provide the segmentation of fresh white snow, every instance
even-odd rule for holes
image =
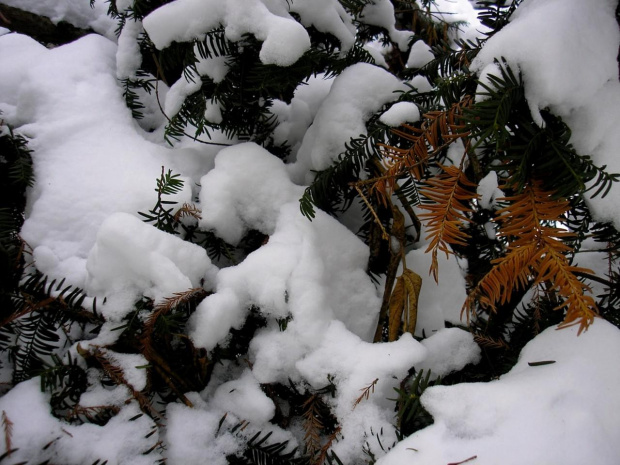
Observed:
[[[416,336],[427,336],[421,343],[408,334],[391,343],[371,344],[381,302],[381,289],[367,276],[368,247],[336,219],[319,210],[312,223],[299,212],[299,198],[317,170],[328,168],[351,138],[365,133],[368,117],[383,110],[380,121],[389,126],[418,121],[421,113],[414,103],[396,101],[405,84],[381,66],[357,63],[332,80],[317,75],[297,89],[290,103],[276,101],[271,110],[280,120],[274,139],[292,145],[292,160],[287,164],[256,144],[246,143],[227,148],[202,146],[186,139],[171,149],[162,141],[162,115],[149,119],[154,131],[146,132],[130,117],[117,78],[133,77],[140,60],[134,43],[143,26],[129,21],[117,42],[102,0],[91,11],[86,0],[0,0],[5,3],[100,32],[51,50],[22,35],[0,31],[0,117],[30,139],[37,184],[30,190],[22,236],[33,250],[32,260],[40,271],[86,289],[90,297],[108,298],[100,310],[107,320],[97,337],[70,348],[74,358],[81,350],[113,343],[119,335],[114,329],[142,294],[157,300],[200,286],[214,292],[202,301],[190,321],[189,335],[198,347],[209,349],[226,342],[230,329],[242,326],[252,305],[259,306],[268,323],[251,340],[248,356],[252,366],[217,366],[210,386],[200,393],[187,393],[193,408],[176,402],[166,405],[163,430],[141,411],[125,385],[107,390],[98,385],[97,372],[89,368],[90,386],[80,401],[83,407],[114,406],[120,410],[105,426],[69,424],[50,415],[49,395],[41,392],[39,377],[20,383],[0,398],[0,411],[13,422],[11,462],[83,464],[107,460],[109,464],[154,464],[162,455],[142,455],[162,440],[169,465],[226,464],[226,455],[239,452],[246,443],[228,430],[241,420],[251,421],[246,434],[271,431],[273,440],[289,440],[292,449],[300,437],[269,423],[276,407],[260,384],[293,381],[318,390],[332,381],[338,390],[328,402],[343,429],[333,448],[345,465],[363,461],[362,443],[383,428],[384,445],[395,442],[393,390],[412,366],[443,376],[480,360],[481,352],[468,331],[445,327],[445,321],[459,325],[466,287],[461,264],[454,257],[440,258],[438,284],[428,274],[430,258],[423,245],[406,253],[407,266],[423,277]],[[421,400],[436,422],[384,452],[373,442],[379,465],[457,463],[472,458],[471,465],[519,464],[614,465],[620,462],[620,408],[619,329],[599,320],[578,338],[575,328],[546,330],[527,344],[513,370],[493,382],[431,387]],[[620,39],[613,0],[524,0],[510,24],[488,42],[472,65],[480,75],[497,69],[494,60],[502,58],[523,73],[527,98],[535,119],[544,107],[565,119],[573,131],[571,143],[612,172],[619,172],[620,85],[616,58]],[[262,63],[283,66],[294,64],[311,46],[305,25],[336,36],[344,54],[355,41],[354,21],[337,0],[175,0],[145,17],[143,27],[158,48],[196,38],[221,24],[229,40],[237,41],[247,32],[262,42]],[[202,214],[199,226],[236,245],[251,228],[268,236],[267,241],[239,264],[220,269],[210,261],[203,249],[142,222],[137,212],[146,212],[156,203],[155,183],[164,167],[182,175],[186,185],[173,199],[181,204],[198,198]],[[199,89],[201,75],[221,83],[228,70],[224,57],[198,60],[196,82],[181,79],[168,88],[159,82],[160,96],[167,116],[177,113],[184,98]],[[392,2],[381,0],[363,10],[366,23],[385,27],[401,50],[405,50],[412,34],[394,29]],[[146,358],[108,351],[107,356],[121,366],[127,383],[138,391],[146,386]],[[469,19],[474,25],[460,35],[470,39],[479,33],[470,2],[440,0],[432,11],[450,21]],[[620,188],[616,185],[607,198],[590,200],[596,216],[620,226]],[[491,210],[502,195],[493,174],[479,184],[480,205]],[[431,50],[419,40],[410,52],[407,65],[417,69],[433,58]],[[423,93],[433,88],[424,76],[416,76],[408,83]],[[207,105],[207,118],[216,124],[221,115],[217,101]],[[360,390],[376,380],[374,392],[355,407]],[[292,316],[285,331],[277,323]],[[0,455],[7,451],[5,440],[0,440]],[[153,99],[151,112],[160,111]],[[117,2],[121,10],[131,3]]]

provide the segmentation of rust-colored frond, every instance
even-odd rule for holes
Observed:
[[[511,241],[511,247],[515,247],[533,242],[554,239],[559,242],[553,246],[566,252],[569,248],[560,240],[570,238],[573,234],[556,226],[565,221],[565,215],[570,207],[568,200],[554,198],[552,193],[544,190],[541,183],[534,180],[531,185],[527,186],[521,193],[501,199],[499,200],[507,202],[507,206],[497,211],[496,222],[500,224],[498,235]]]
[[[129,383],[125,377],[123,369],[114,363],[113,356],[111,356],[108,350],[98,347],[97,346],[91,355],[98,362],[105,373],[117,385],[123,385],[127,387],[132,396],[138,403],[142,411],[148,414],[154,419],[158,419],[159,415],[152,405],[149,399],[141,392],[136,390],[133,385]]]
[[[200,221],[201,217],[201,210],[194,204],[184,203],[180,209],[175,213],[174,218],[174,222],[179,222],[182,218],[187,217],[191,217]]]
[[[14,423],[9,419],[6,411],[2,410],[2,424],[4,432],[5,446],[6,450],[6,454],[9,458],[13,450],[12,445],[12,441],[13,427]]]
[[[66,415],[66,420],[85,420],[91,423],[97,424],[101,422],[101,417],[105,418],[106,415],[116,415],[120,410],[119,406],[109,405],[87,406],[87,407],[76,404]]]
[[[555,197],[552,192],[546,191],[540,182],[534,180],[519,193],[502,199],[509,204],[497,212],[496,222],[500,225],[498,235],[505,238],[508,242],[506,254],[492,262],[494,266],[478,283],[470,293],[463,307],[463,311],[472,312],[477,301],[482,307],[494,311],[498,303],[503,304],[511,300],[513,291],[532,285],[544,284],[548,292],[555,291],[563,301],[556,309],[563,309],[567,312],[561,327],[580,324],[579,334],[590,325],[597,314],[596,304],[592,296],[586,294],[591,289],[578,278],[578,274],[592,273],[592,271],[570,265],[567,255],[572,253],[572,248],[564,241],[574,235],[559,226],[565,221],[565,215],[569,208],[569,202]]]
[[[427,181],[427,187],[421,190],[421,194],[430,201],[419,206],[427,212],[420,215],[421,219],[425,220],[428,233],[427,238],[430,242],[426,252],[432,252],[432,263],[430,271],[437,282],[438,276],[438,262],[437,257],[438,251],[445,252],[448,256],[452,252],[449,245],[466,245],[468,236],[462,225],[470,221],[465,214],[472,211],[470,202],[478,197],[475,184],[468,180],[462,169],[456,166],[441,166],[443,173]]]
[[[411,125],[402,125],[401,128],[392,130],[394,134],[412,143],[408,148],[397,147],[385,144],[379,144],[385,165],[385,175],[377,179],[370,191],[386,196],[394,190],[397,179],[401,176],[407,174],[418,180],[423,179],[425,170],[432,158],[456,140],[469,138],[469,134],[462,120],[463,112],[473,105],[473,99],[469,96],[465,96],[462,100],[444,111],[434,111],[424,114],[419,128]]]
[[[491,349],[498,350],[508,350],[510,347],[503,339],[499,338],[494,338],[490,336],[482,334],[474,334],[474,340],[479,346]]]
[[[329,435],[326,442],[321,449],[316,459],[312,465],[323,465],[328,459],[328,454],[334,443],[338,438],[341,433],[341,427],[337,426],[332,434]]]
[[[157,321],[160,317],[165,315],[181,305],[202,300],[208,295],[207,291],[200,287],[192,288],[186,291],[175,293],[170,297],[164,299],[156,305],[151,313],[145,320],[143,333],[141,339],[141,351],[149,360],[153,357],[152,339]]]
[[[532,270],[541,252],[535,242],[518,247],[511,248],[506,255],[493,261],[494,266],[479,282],[475,288],[469,294],[463,307],[463,311],[472,312],[476,301],[484,308],[495,311],[497,303],[503,304],[509,301],[514,291],[527,286],[532,276]]]
[[[320,419],[321,417],[321,404],[322,402],[319,396],[315,395],[311,395],[303,404],[303,424],[305,432],[304,439],[307,454],[314,459],[318,455],[320,452],[322,447],[321,440],[321,434],[324,430],[324,426]],[[313,459],[313,463],[317,462]]]
[[[569,265],[567,257],[553,248],[548,248],[539,265],[537,283],[546,282],[550,283],[564,301],[555,309],[565,309],[566,315],[560,327],[566,327],[579,324],[578,335],[587,328],[598,314],[594,298],[586,293],[591,289],[577,277],[576,273],[592,273],[590,270]]]
[[[186,291],[175,293],[170,297],[164,299],[154,307],[153,311],[147,319],[145,323],[145,327],[147,330],[153,328],[157,319],[159,317],[168,313],[175,308],[187,303],[204,299],[208,295],[207,291],[200,287],[189,289]]]
[[[353,408],[357,407],[363,400],[368,400],[369,398],[371,393],[374,393],[375,387],[377,383],[380,380],[377,377],[374,381],[367,386],[361,389],[362,393],[356,400],[354,403]]]

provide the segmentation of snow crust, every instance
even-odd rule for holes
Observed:
[[[620,426],[620,421],[616,413],[620,407],[620,395],[615,387],[620,380],[620,371],[614,361],[620,347],[620,330],[604,320],[597,320],[588,331],[577,337],[575,328],[560,330],[549,328],[527,344],[521,353],[518,362],[511,371],[496,381],[431,387],[420,398],[424,406],[434,417],[434,424],[412,435],[400,443],[376,464],[383,465],[455,463],[476,456],[475,463],[480,465],[538,463],[577,465],[594,461],[601,465],[615,465],[620,455],[620,447],[615,439]],[[555,362],[547,365],[535,365],[544,361]]]

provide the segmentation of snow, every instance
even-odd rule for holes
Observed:
[[[117,76],[119,79],[128,78],[135,78],[135,72],[140,66],[142,62],[138,40],[139,37],[144,31],[141,23],[133,20],[127,20],[118,39],[118,46],[116,54],[116,60]]]
[[[374,0],[376,1],[366,4],[360,16],[360,20],[365,24],[369,25],[382,27],[388,31],[391,41],[395,43],[402,52],[408,50],[409,41],[414,35],[411,31],[398,31],[395,26],[396,21],[395,16],[394,6],[390,0]]]
[[[431,387],[421,397],[422,404],[433,415],[435,423],[405,439],[376,464],[385,465],[454,463],[476,456],[476,465],[540,463],[576,465],[594,462],[603,465],[616,464],[620,455],[620,447],[616,439],[620,421],[616,413],[620,407],[620,395],[615,387],[620,380],[620,371],[614,361],[620,347],[620,331],[609,323],[598,319],[587,332],[576,338],[577,328],[560,330],[550,327],[526,345],[513,369],[496,381]],[[547,365],[535,365],[545,361],[555,362]]]
[[[159,48],[198,37],[221,24],[229,40],[238,41],[247,33],[262,41],[261,62],[285,67],[294,63],[311,47],[305,25],[335,36],[345,54],[355,42],[355,22],[338,0],[176,0],[154,11],[141,23],[128,21],[117,43],[99,0],[92,11],[84,0],[1,0],[82,27],[92,27],[108,38],[92,35],[51,50],[22,35],[0,31],[0,109],[3,119],[29,138],[37,183],[28,193],[27,219],[20,234],[32,249],[32,263],[44,273],[84,288],[106,320],[91,339],[76,342],[67,351],[87,370],[88,387],[79,400],[82,407],[113,406],[121,410],[104,426],[71,424],[50,414],[50,395],[41,392],[39,377],[23,382],[0,397],[0,410],[13,424],[11,461],[66,463],[153,464],[165,457],[170,464],[227,464],[226,455],[238,454],[255,432],[273,432],[272,439],[303,448],[303,433],[271,424],[277,409],[263,385],[278,382],[312,394],[333,382],[335,395],[324,397],[342,430],[333,448],[343,463],[363,463],[363,441],[371,442],[379,465],[457,463],[475,456],[472,464],[617,464],[620,451],[617,441],[620,371],[615,357],[620,350],[620,330],[600,319],[578,338],[575,329],[548,329],[530,341],[511,371],[495,381],[431,387],[421,399],[435,423],[403,440],[389,451],[381,451],[376,434],[387,447],[396,441],[393,390],[414,367],[443,377],[481,359],[481,352],[471,333],[445,324],[461,325],[461,306],[466,297],[465,262],[440,255],[438,284],[429,276],[430,257],[423,242],[405,255],[407,266],[423,277],[415,337],[407,333],[390,343],[372,343],[383,288],[367,275],[369,248],[337,219],[317,209],[313,222],[301,215],[298,201],[316,171],[329,167],[352,137],[366,133],[366,121],[378,112],[382,123],[392,127],[420,120],[420,109],[411,102],[396,102],[407,86],[383,67],[357,63],[332,80],[315,75],[297,88],[291,102],[275,101],[270,111],[279,118],[273,141],[291,144],[291,155],[285,162],[255,143],[242,143],[223,149],[183,140],[172,149],[165,146],[162,135],[164,121],[154,96],[147,99],[149,123],[136,124],[124,102],[118,78],[134,77],[141,61],[135,42],[143,27]],[[611,171],[620,171],[618,158],[620,97],[616,56],[620,39],[612,0],[524,0],[511,22],[488,41],[473,65],[482,78],[498,70],[494,60],[503,57],[523,74],[533,117],[547,107],[573,128],[572,144]],[[105,348],[119,340],[118,326],[142,295],[160,301],[197,286],[212,292],[191,315],[187,334],[197,347],[211,350],[228,345],[230,329],[242,327],[253,307],[267,322],[253,335],[244,363],[225,362],[215,367],[209,385],[201,392],[185,393],[192,407],[176,402],[163,406],[161,427],[140,411],[129,386],[104,387],[100,370],[88,366],[78,353],[99,348],[136,392],[148,388],[146,357]],[[266,235],[265,242],[238,263],[221,269],[212,264],[204,249],[144,223],[136,213],[148,211],[156,202],[155,182],[164,167],[182,175],[184,190],[167,200],[196,202],[202,213],[198,226],[235,245],[253,230]],[[228,73],[227,57],[203,58],[198,58],[194,81],[181,78],[169,88],[159,82],[159,96],[169,117],[179,111],[184,98],[199,90],[202,76],[222,83]],[[380,0],[366,6],[358,21],[385,28],[403,52],[412,34],[394,29],[392,2]],[[465,19],[474,24],[459,37],[475,37],[477,26],[468,0],[438,0],[431,11],[453,21]],[[620,196],[617,185],[607,199],[590,201],[599,218],[620,221]],[[493,209],[502,195],[494,172],[479,182],[480,207]],[[424,66],[434,54],[419,40],[409,53],[409,68]],[[606,274],[602,252],[577,254],[577,263]],[[215,124],[222,120],[220,103],[209,101],[205,116]],[[432,83],[418,74],[407,83],[421,92],[432,91]],[[235,434],[230,430],[244,420],[248,428]],[[359,401],[362,390],[372,385],[374,390]],[[146,455],[160,440],[165,448]],[[125,0],[116,5],[125,10],[132,2]],[[4,368],[1,380],[11,382]]]
[[[323,75],[310,77],[310,78],[296,89],[289,105],[280,100],[275,100],[271,109],[272,113],[278,117],[278,125],[274,132],[274,142],[281,143],[287,142],[291,149],[292,158],[295,159],[304,136],[308,128],[312,123],[321,104],[328,94],[335,79],[328,79]]]
[[[224,411],[232,413],[238,417],[250,422],[260,424],[268,422],[275,415],[275,406],[273,402],[262,390],[258,382],[250,370],[246,370],[239,378],[222,384],[218,388],[213,396],[213,402]]]
[[[241,441],[230,434],[217,435],[219,422],[224,413],[211,411],[201,408],[191,408],[181,404],[169,403],[166,412],[167,423],[166,442],[169,446],[167,451],[168,461],[174,464],[198,465],[206,463],[217,465],[227,465],[228,461],[225,456],[235,453],[238,449]],[[196,400],[192,398],[194,404],[200,405]]]
[[[78,0],[3,0],[0,3],[47,17],[56,24],[61,21],[65,21],[79,28],[86,29],[90,29],[112,40],[115,39],[114,31],[116,27],[116,22],[106,14],[108,7],[103,1],[97,0],[91,9],[88,1]]]
[[[95,243],[99,228],[107,217],[116,212],[136,213],[150,209],[157,201],[153,189],[164,164],[175,165],[164,157],[170,150],[147,141],[133,122],[118,90],[115,67],[116,45],[101,37],[92,35],[62,47],[48,51],[32,40],[12,34],[3,37],[0,50],[4,56],[15,44],[24,54],[22,59],[12,60],[10,66],[3,66],[3,74],[13,72],[21,79],[9,78],[2,86],[2,95],[6,95],[3,117],[9,122],[21,126],[20,131],[32,138],[37,183],[29,195],[28,220],[22,230],[22,236],[33,249],[41,271],[55,277],[66,277],[75,285],[83,287],[87,279],[86,260]],[[184,198],[192,195],[186,187]]]
[[[491,171],[479,182],[477,190],[479,197],[478,202],[482,208],[492,210],[497,204],[497,200],[502,198],[506,195],[498,188],[498,179],[496,171]]]
[[[312,124],[306,133],[297,154],[297,162],[289,166],[293,179],[300,183],[309,183],[313,177],[312,171],[326,169],[345,148],[350,139],[366,133],[365,121],[384,105],[398,98],[397,90],[406,90],[401,81],[384,69],[370,64],[358,63],[348,68],[336,78],[327,97],[323,101]]]
[[[268,226],[273,228],[267,243],[251,254],[241,264],[220,270],[217,276],[216,293],[202,301],[193,317],[194,330],[191,334],[197,345],[212,348],[226,336],[231,327],[238,327],[244,320],[248,305],[257,304],[265,314],[281,318],[291,313],[294,319],[289,325],[290,331],[301,331],[291,343],[298,344],[315,340],[334,316],[346,322],[353,332],[368,338],[374,330],[378,297],[375,289],[365,272],[368,250],[352,233],[334,219],[321,211],[311,223],[299,211],[298,196],[294,196],[277,210],[265,211],[256,209],[257,199],[264,200],[272,183],[259,183],[264,192],[247,190],[246,204],[233,205],[232,215],[247,211],[256,215],[250,227],[265,226],[265,218],[277,213],[276,221]],[[277,358],[270,361],[278,366],[286,366],[286,361],[296,350],[284,352]],[[247,186],[242,183],[236,183],[228,189],[242,192]],[[209,175],[212,181],[220,174],[217,167]],[[277,158],[270,156],[264,161],[280,163]],[[276,197],[284,188],[270,200],[275,205],[281,200]],[[203,211],[210,211],[210,206],[203,201]],[[245,171],[244,165],[239,164],[237,170]],[[209,203],[216,201],[211,197],[207,197]],[[264,150],[251,145],[253,150]],[[227,149],[231,155],[234,149]],[[290,188],[298,188],[291,183]]]
[[[129,292],[136,300],[142,294],[157,301],[176,292],[182,292],[201,285],[201,281],[209,277],[213,279],[216,269],[211,263],[204,249],[170,234],[158,230],[129,214],[119,212],[108,217],[98,230],[96,242],[89,254],[86,265],[88,276],[86,288],[90,295],[103,296],[109,293]],[[105,306],[104,315],[118,321],[125,316],[127,310],[118,307],[108,310]]]
[[[297,13],[301,19],[301,24],[307,27],[313,26],[320,32],[328,33],[337,38],[340,42],[340,47],[343,53],[350,50],[355,41],[356,30],[353,24],[353,19],[342,6],[338,0],[293,0],[291,3],[291,12]]]
[[[176,0],[157,9],[144,18],[143,25],[157,49],[162,49],[170,45],[173,41],[182,42],[199,38],[205,33],[223,24],[227,38],[234,42],[241,40],[244,34],[251,34],[263,42],[260,52],[260,58],[263,63],[285,66],[295,63],[310,47],[310,40],[305,28],[290,17],[284,17],[272,14],[261,0],[230,0],[223,2],[216,0]]]
[[[200,194],[203,216],[200,225],[206,229],[213,229],[218,235],[231,244],[237,244],[251,227],[269,236],[273,233],[280,209],[285,203],[297,201],[303,193],[303,188],[292,184],[286,172],[284,163],[256,144],[248,143],[224,149],[215,157],[215,168],[202,178],[200,183],[203,187]]]
[[[397,127],[405,123],[414,123],[420,120],[420,112],[417,105],[411,102],[398,102],[393,105],[384,113],[380,116],[379,121],[391,127]]]
[[[118,464],[134,464],[143,465],[155,463],[153,456],[142,455],[158,442],[158,435],[153,421],[144,414],[132,421],[127,421],[141,413],[135,401],[123,407],[104,427],[92,424],[70,425],[55,418],[50,414],[49,395],[40,392],[40,378],[34,378],[18,385],[0,399],[0,409],[12,423],[12,447],[14,451],[10,456],[12,463],[27,462],[39,463],[45,461],[70,465],[80,465],[98,460]],[[0,441],[0,453],[6,453],[6,441]],[[148,434],[155,429],[155,434]]]
[[[416,330],[416,336],[430,336],[437,331],[443,328],[445,321],[455,324],[463,324],[461,317],[461,307],[467,296],[464,276],[459,262],[453,254],[448,257],[441,252],[438,256],[438,263],[439,269],[437,282],[430,276],[431,254],[425,253],[426,245],[420,243],[420,247],[407,253],[406,260],[408,268],[415,272],[422,277],[423,281],[419,297]]]
[[[430,47],[422,40],[417,40],[413,45],[410,50],[406,65],[409,68],[421,68],[423,67],[435,59],[435,57]]]
[[[505,59],[514,71],[520,70],[523,75],[526,96],[534,119],[539,125],[544,124],[539,110],[548,108],[555,114],[563,118],[573,131],[571,141],[578,153],[591,156],[598,166],[607,165],[607,172],[620,173],[620,160],[616,155],[615,149],[620,141],[617,131],[611,129],[612,122],[620,119],[619,101],[620,87],[616,58],[620,41],[620,32],[614,16],[616,2],[609,0],[596,0],[592,2],[551,0],[539,1],[525,0],[512,17],[511,21],[501,32],[490,39],[472,63],[472,68],[482,74],[496,70],[494,60]],[[606,198],[590,204],[599,219],[603,221],[614,221],[617,227],[620,216],[620,189],[616,185]]]
[[[479,346],[475,344],[470,333],[457,328],[441,328],[429,337],[421,341],[422,346],[426,348],[428,355],[423,361],[415,365],[417,370],[430,370],[434,377],[445,376],[453,372],[461,369],[468,364],[473,363],[475,364],[479,362],[481,357],[481,351]]]

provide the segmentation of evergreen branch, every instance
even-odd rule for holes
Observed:
[[[564,222],[565,214],[569,207],[568,201],[556,198],[555,193],[544,190],[541,181],[534,181],[520,193],[504,199],[510,203],[497,212],[497,221],[500,225],[498,235],[508,241],[507,252],[504,256],[493,261],[493,268],[481,279],[470,293],[462,309],[472,312],[476,301],[484,307],[494,310],[496,303],[504,304],[509,301],[515,289],[545,283],[564,300],[556,309],[566,309],[566,314],[561,327],[580,323],[579,334],[590,325],[598,312],[593,298],[585,293],[590,289],[579,280],[579,275],[585,273],[591,274],[593,271],[569,265],[567,256],[574,251],[565,241],[573,235],[556,225]]]
[[[328,212],[332,212],[340,205],[351,189],[360,178],[360,174],[369,160],[379,157],[380,153],[377,149],[379,142],[383,140],[389,128],[381,125],[370,124],[368,134],[363,134],[356,138],[352,138],[350,142],[345,145],[345,151],[339,155],[338,160],[327,169],[317,173],[313,182],[305,191],[300,201],[300,207],[303,214],[311,220],[314,216],[314,205]],[[346,209],[348,204],[341,208]]]
[[[364,400],[368,400],[370,396],[371,393],[374,394],[375,387],[377,383],[380,380],[377,377],[374,381],[364,388],[360,389],[362,393],[355,401],[353,405],[353,409],[354,409]]]
[[[340,462],[334,451],[331,451],[331,457],[329,453],[333,445],[333,444],[341,433],[341,427],[337,426],[332,434],[330,434],[325,443],[321,449],[316,459],[315,465],[323,465],[327,459],[331,465],[332,461]]]
[[[428,212],[420,215],[421,220],[425,220],[428,233],[427,238],[431,239],[426,251],[432,253],[432,262],[430,271],[436,282],[438,278],[438,262],[437,255],[439,251],[445,252],[447,256],[453,252],[449,245],[466,245],[468,236],[463,227],[463,223],[468,223],[472,221],[465,215],[473,211],[469,203],[479,197],[475,190],[476,185],[468,180],[461,168],[454,166],[440,166],[443,173],[427,181],[427,187],[420,192],[428,201],[419,206]]]
[[[122,368],[114,364],[108,355],[107,356],[108,351],[98,346],[90,355],[98,362],[105,373],[116,385],[122,385],[126,387],[132,396],[138,403],[142,411],[156,420],[159,418],[159,414],[153,407],[151,403],[145,395],[134,388],[126,379]]]
[[[289,452],[285,452],[290,441],[279,442],[270,444],[266,441],[271,437],[272,432],[267,433],[261,438],[262,432],[258,431],[246,444],[247,449],[244,454],[251,464],[262,465],[282,465],[286,464],[294,465],[296,464],[301,465],[302,460],[295,458],[296,448]]]
[[[320,405],[322,402],[319,396],[313,393],[302,405],[303,411],[303,415],[302,416],[304,421],[303,426],[305,432],[304,436],[305,448],[305,453],[311,457],[311,462],[313,465],[316,463],[314,459],[321,450],[321,433],[324,429],[324,426],[320,419],[321,415],[320,409]]]

